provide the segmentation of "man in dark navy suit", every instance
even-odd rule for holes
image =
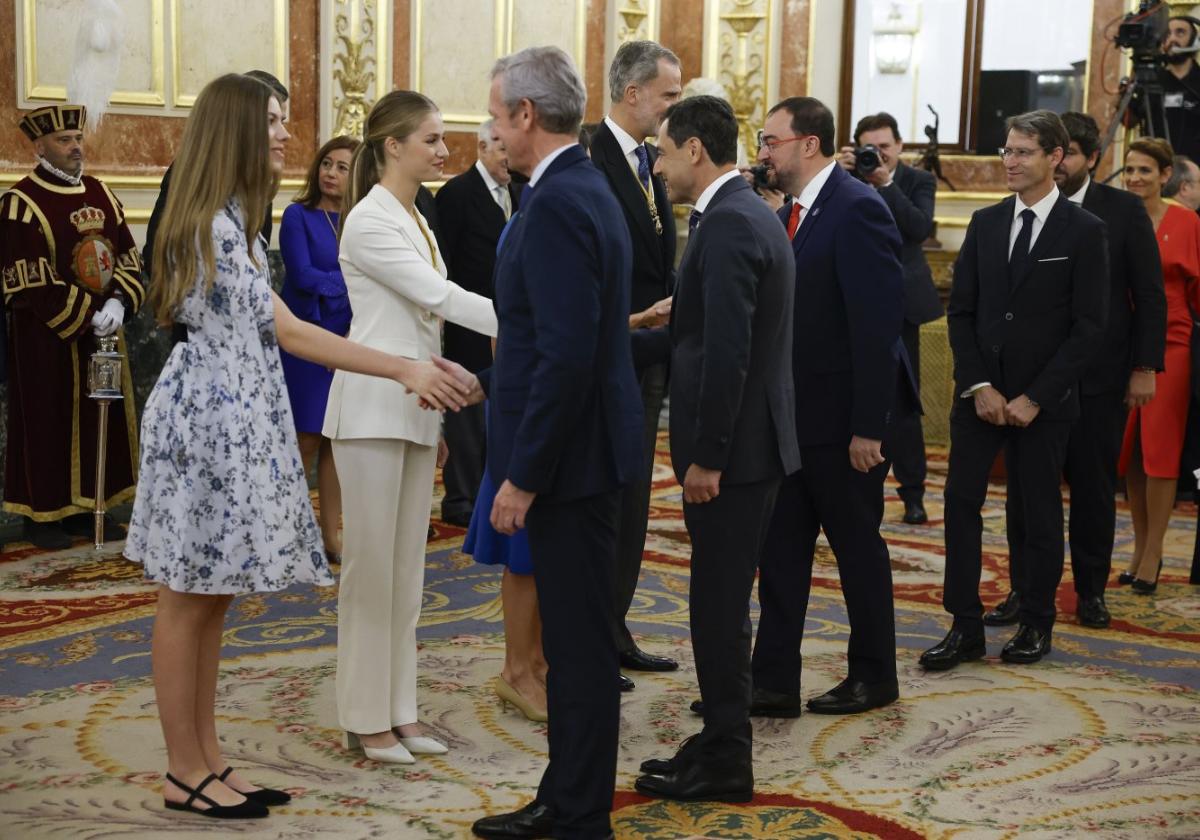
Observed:
[[[642,402],[632,363],[628,323],[631,263],[631,240],[616,198],[577,141],[586,100],[584,85],[571,59],[557,47],[534,47],[499,60],[493,69],[489,106],[496,134],[508,150],[510,167],[530,178],[518,215],[508,229],[495,274],[496,304],[500,325],[494,366],[482,379],[489,395],[488,471],[500,484],[491,513],[491,524],[505,535],[527,528],[543,628],[543,646],[548,665],[549,761],[534,801],[517,812],[482,818],[472,826],[478,836],[504,838],[543,837],[594,839],[612,837],[609,815],[614,794],[619,714],[618,655],[612,632],[612,580],[620,489],[641,470]]]
[[[1080,411],[1080,382],[1103,339],[1109,303],[1108,236],[1103,222],[1068,199],[1055,185],[1054,173],[1070,143],[1067,132],[1056,113],[1040,110],[1009,118],[1003,157],[1008,187],[1016,194],[973,215],[955,266],[948,316],[956,398],[951,413],[951,441],[945,499],[946,564],[943,604],[954,620],[947,637],[921,655],[920,664],[928,670],[945,670],[985,655],[983,609],[979,594],[982,560],[982,511],[991,467],[998,453],[1007,446],[1010,485],[1017,483],[1023,524],[1022,578],[1013,584],[1020,593],[1019,630],[1004,646],[1000,656],[1009,663],[1035,663],[1050,652],[1056,593],[1064,561],[1062,475],[1070,430]]]
[[[662,179],[652,172],[659,151],[644,138],[656,134],[668,107],[680,98],[680,62],[672,52],[654,41],[631,41],[619,47],[608,72],[612,107],[591,138],[591,158],[610,184],[623,209],[633,246],[630,329],[657,327],[666,322],[655,312],[669,307],[674,281],[676,234],[673,212]],[[659,420],[666,390],[668,365],[665,361],[638,369],[644,412],[643,472],[623,490],[617,555],[614,628],[623,669],[642,671],[669,671],[679,667],[671,658],[652,655],[639,649],[626,625],[626,615],[636,591],[646,539],[653,468]],[[632,689],[633,682],[623,677],[623,688]]]
[[[924,243],[933,231],[937,182],[933,174],[904,164],[900,158],[904,148],[896,120],[885,111],[861,118],[855,128],[853,141],[858,148],[869,144],[878,150],[880,165],[863,175],[863,180],[875,189],[891,211],[902,238],[901,258],[904,272],[904,281],[902,337],[916,384],[919,389],[920,369],[920,326],[942,317],[943,310],[924,251]],[[925,524],[928,520],[923,501],[927,469],[921,412],[910,412],[895,419],[886,447],[898,485],[898,493],[904,504],[903,521],[908,524]],[[839,156],[839,165],[854,173],[857,161],[853,147],[844,147]]]
[[[491,119],[479,126],[476,164],[449,180],[436,194],[436,206],[440,224],[437,239],[452,281],[467,290],[494,299],[493,275],[499,236],[516,208],[518,193],[511,180],[505,147],[494,135]],[[444,434],[450,453],[443,470],[445,493],[441,506],[441,520],[457,525],[468,526],[483,475],[486,446],[484,407],[474,406],[444,416]],[[475,373],[492,366],[491,340],[486,336],[447,322],[444,329],[444,356]]]
[[[801,469],[783,482],[761,561],[759,594],[762,609],[753,658],[754,715],[792,717],[800,715],[801,646],[817,536],[823,528],[835,555],[850,624],[847,679],[807,704],[810,712],[847,715],[886,705],[898,699],[892,581],[888,547],[879,533],[883,512],[883,482],[890,466],[882,450],[894,413],[917,411],[918,400],[901,337],[904,283],[900,235],[890,209],[877,192],[836,165],[833,114],[815,98],[799,97],[782,100],[769,113],[760,140],[759,162],[766,163],[771,184],[797,198],[779,211],[794,249],[796,265],[793,363]]]
[[[1166,305],[1159,252],[1154,229],[1144,205],[1136,195],[1092,180],[1089,174],[1099,160],[1100,130],[1092,116],[1070,111],[1061,117],[1071,142],[1055,172],[1055,183],[1068,200],[1106,222],[1109,248],[1110,292],[1107,327],[1099,350],[1080,379],[1080,414],[1070,430],[1064,472],[1071,489],[1069,539],[1078,620],[1085,626],[1103,628],[1111,622],[1103,595],[1110,575],[1115,532],[1117,464],[1129,409],[1146,404],[1154,397],[1156,372],[1163,369],[1166,326]],[[1004,601],[984,616],[985,625],[1011,625],[1019,620],[1021,594],[1018,581],[1025,580],[1024,556],[1025,531],[1020,483],[1011,481],[1006,501],[1011,591]],[[1016,468],[1015,458],[1008,458],[1010,476]]]
[[[760,549],[781,479],[798,467],[790,357],[794,264],[787,242],[773,215],[736,168],[738,124],[730,105],[716,97],[700,96],[680,101],[669,110],[659,133],[657,171],[664,178],[673,201],[693,203],[688,244],[680,265],[669,333],[657,331],[659,358],[671,358],[670,433],[673,469],[684,490],[684,518],[691,542],[690,628],[705,716],[702,733],[686,741],[673,759],[647,761],[635,787],[646,795],[682,800],[748,801],[753,795],[749,603]],[[645,334],[635,334],[635,344],[643,343]]]

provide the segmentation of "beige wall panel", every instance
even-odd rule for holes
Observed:
[[[504,24],[502,4],[484,0],[414,0],[414,31],[413,82],[415,87],[437,103],[448,123],[481,122],[486,118],[489,87],[488,74],[498,55],[498,27]]]
[[[278,31],[279,9],[286,11],[286,0],[246,2],[242,0],[172,0],[172,43],[175,48],[175,102],[182,105],[189,104],[208,81],[224,73],[263,69],[286,76],[286,31]]]
[[[16,44],[25,65],[25,88],[23,92],[26,99],[61,99],[65,97],[65,87],[76,55],[75,42],[80,23],[81,3],[77,0],[20,0],[26,30]],[[146,98],[161,96],[163,83],[161,55],[162,45],[162,0],[115,0],[124,14],[123,37],[114,103],[151,104]]]
[[[580,0],[509,0],[512,4],[510,39],[510,50],[515,52],[527,47],[551,45],[560,47],[573,57],[578,65],[582,63],[582,41],[580,37],[582,18],[586,10]]]

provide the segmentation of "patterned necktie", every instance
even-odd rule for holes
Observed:
[[[503,186],[497,185],[495,189],[498,204],[504,213],[506,219],[510,218],[512,213],[510,200],[510,196],[507,189]]]
[[[688,226],[689,236],[694,232],[701,220],[702,212],[693,210],[689,218],[689,222]]]
[[[1027,208],[1020,213],[1022,225],[1012,249],[1008,262],[1010,288],[1022,278],[1028,266],[1032,235],[1032,228],[1036,213],[1031,209]]]
[[[637,175],[644,189],[650,190],[651,175],[649,166],[648,153],[643,143],[634,149],[638,162]]]
[[[800,224],[803,208],[797,200],[792,204],[787,224],[787,232],[789,239],[793,239],[797,231]]]

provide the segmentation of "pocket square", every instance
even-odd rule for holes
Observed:
[[[1060,261],[1065,261],[1070,258],[1066,256],[1059,256],[1061,257],[1043,258],[1036,261],[1040,263]]]

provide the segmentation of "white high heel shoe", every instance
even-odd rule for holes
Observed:
[[[349,732],[344,732],[343,739],[343,745],[346,750],[361,749],[367,758],[384,763],[401,764],[413,764],[417,761],[403,742],[387,748],[375,748],[364,745],[357,734]]]
[[[422,736],[414,737],[406,737],[398,736],[401,744],[405,748],[414,755],[422,754],[437,755],[448,753],[448,747],[441,743],[431,738]]]

